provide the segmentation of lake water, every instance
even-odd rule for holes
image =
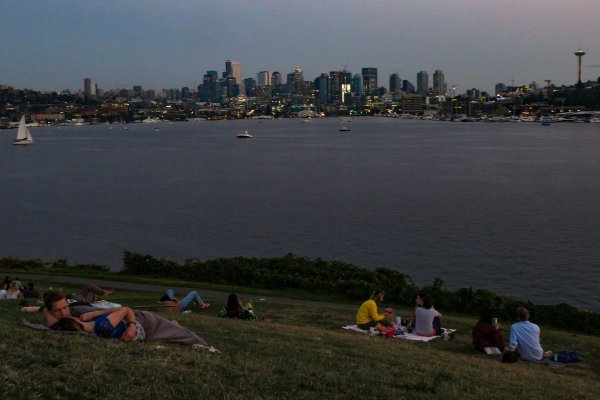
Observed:
[[[546,127],[533,123],[461,123],[416,121],[381,118],[355,118],[350,133],[339,132],[337,119],[321,119],[306,123],[296,120],[193,122],[125,125],[33,128],[34,146],[11,146],[14,130],[0,131],[0,255],[105,264],[119,270],[124,249],[179,261],[189,258],[205,259],[234,256],[277,257],[288,253],[344,261],[367,267],[385,266],[406,272],[419,285],[431,283],[435,276],[444,279],[448,287],[474,286],[546,303],[567,302],[588,309],[600,309],[600,124],[556,124]],[[235,135],[248,128],[255,139],[236,139]]]

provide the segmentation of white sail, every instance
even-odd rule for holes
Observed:
[[[25,115],[23,115],[20,121],[20,122],[16,138],[17,139],[13,140],[13,144],[17,145],[20,144],[32,144],[33,140],[28,128],[27,128],[25,120]]]

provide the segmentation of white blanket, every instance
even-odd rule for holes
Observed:
[[[420,336],[413,333],[405,333],[399,336],[395,336],[395,338],[416,341],[424,341],[426,342],[438,338],[438,336],[427,337],[425,336]],[[354,331],[366,334],[370,331],[359,328],[356,324],[352,325],[342,326],[342,329]]]

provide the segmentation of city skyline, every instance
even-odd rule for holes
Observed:
[[[298,66],[303,70],[305,80],[313,80],[325,72],[346,70],[358,75],[363,68],[378,68],[379,86],[387,86],[388,77],[394,73],[415,84],[418,71],[427,71],[431,77],[435,70],[443,70],[448,88],[456,86],[459,93],[472,88],[493,93],[495,83],[527,85],[533,81],[544,87],[546,78],[556,85],[571,85],[577,82],[577,60],[573,52],[580,47],[587,53],[583,59],[582,80],[597,80],[600,70],[586,65],[600,65],[599,27],[594,19],[600,7],[597,1],[581,0],[575,6],[552,0],[521,2],[510,0],[497,5],[468,0],[447,3],[435,0],[426,4],[385,0],[369,5],[356,1],[331,1],[324,4],[308,0],[302,3],[283,6],[273,1],[248,4],[230,1],[204,2],[180,1],[170,4],[154,1],[91,2],[80,3],[53,0],[20,2],[8,1],[0,3],[0,21],[11,39],[0,42],[0,84],[45,91],[69,89],[73,91],[82,90],[82,78],[89,77],[103,89],[140,85],[146,88],[197,87],[207,70],[225,71],[224,60],[237,60],[243,66],[244,78],[256,78],[260,71],[279,71],[284,77]]]

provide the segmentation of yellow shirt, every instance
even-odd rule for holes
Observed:
[[[362,304],[359,308],[355,319],[357,324],[365,324],[373,321],[377,322],[382,320],[386,317],[383,315],[378,313],[377,309],[377,305],[374,300],[370,299]]]

